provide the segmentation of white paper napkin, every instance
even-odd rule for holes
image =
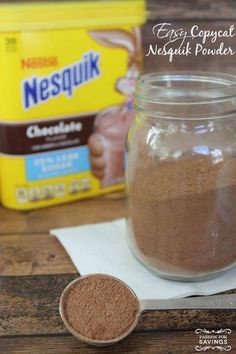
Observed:
[[[166,299],[174,297],[184,297],[192,295],[209,295],[231,289],[236,288],[236,267],[228,271],[216,278],[211,280],[196,282],[184,282],[165,280],[151,273],[136,260],[129,249],[126,238],[126,228],[124,219],[114,220],[116,221],[75,227],[51,230],[50,233],[56,236],[68,253],[80,274],[83,275],[94,273],[106,273],[118,277],[129,285],[135,292],[140,299]]]

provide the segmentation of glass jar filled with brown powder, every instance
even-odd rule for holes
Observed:
[[[136,92],[136,118],[129,133],[128,140],[127,190],[128,196],[128,237],[131,248],[136,257],[151,270],[166,278],[180,280],[199,280],[214,276],[236,264],[236,77],[232,75],[196,72],[153,74],[143,75],[138,82]]]

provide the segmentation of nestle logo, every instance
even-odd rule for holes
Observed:
[[[43,68],[54,67],[58,67],[59,63],[58,62],[58,58],[55,56],[52,56],[48,57],[34,57],[23,59],[21,61],[21,65],[22,69],[28,69]]]

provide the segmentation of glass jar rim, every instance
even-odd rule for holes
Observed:
[[[142,95],[142,98],[146,98],[152,101],[156,102],[155,96],[145,96],[145,89],[150,88],[155,90],[156,92],[159,91],[163,94],[170,92],[174,95],[180,91],[185,90],[197,92],[201,92],[205,90],[209,90],[213,93],[219,93],[219,85],[222,85],[220,95],[217,97],[211,97],[214,101],[218,99],[226,98],[230,96],[236,96],[236,91],[232,92],[232,88],[236,88],[236,75],[223,73],[214,72],[194,71],[175,71],[171,72],[167,72],[153,73],[144,74],[139,77],[137,81],[136,91],[135,96],[138,97]],[[179,87],[171,87],[171,84],[179,82],[180,83],[186,82],[198,84],[207,83],[213,85],[210,87],[195,87],[191,89],[187,86]],[[159,100],[165,100],[164,94]],[[170,98],[168,95],[168,103],[171,103]],[[159,83],[163,83],[162,85]],[[190,104],[192,103],[188,102]]]
[[[139,77],[137,81],[135,93],[135,101],[137,110],[145,110],[155,116],[155,108],[166,106],[174,106],[178,107],[183,106],[200,106],[224,103],[225,102],[235,100],[235,108],[236,106],[236,75],[223,73],[199,71],[172,71],[168,72],[161,72],[144,74]],[[221,118],[225,116],[236,114],[236,110],[230,112],[226,112],[214,118]],[[207,114],[207,117],[199,117],[199,119],[207,119],[211,118]],[[151,105],[152,109],[149,109]],[[174,117],[168,117],[173,119]]]

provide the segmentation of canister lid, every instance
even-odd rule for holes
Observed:
[[[146,18],[145,0],[115,0],[111,1],[103,0],[84,0],[80,1],[62,1],[56,2],[52,1],[40,2],[24,2],[2,3],[0,6],[0,32],[31,30],[37,30],[61,28],[90,27],[112,27],[120,25],[130,25],[134,26],[144,23]]]

